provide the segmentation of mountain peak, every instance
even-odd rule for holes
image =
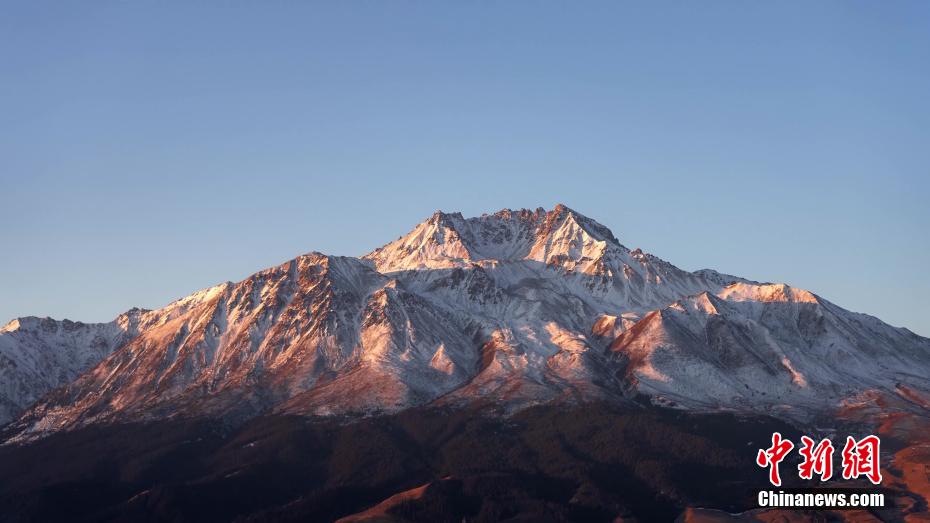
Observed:
[[[817,296],[809,291],[787,285],[783,283],[749,284],[745,282],[736,282],[726,287],[721,293],[721,296],[731,301],[775,302],[798,303],[819,303]]]
[[[465,218],[461,213],[437,211],[406,235],[368,254],[363,258],[373,261],[380,272],[393,272],[407,270],[465,267],[480,261],[512,261],[528,259],[549,264],[553,259],[566,260],[595,259],[612,249],[626,250],[607,227],[560,203],[549,212],[543,208],[514,210],[506,209],[472,218]]]
[[[436,210],[424,223],[445,224],[450,226],[454,226],[454,223],[460,221],[464,220],[464,218],[460,212],[447,213],[441,210]]]
[[[560,203],[559,202],[549,214],[551,220],[556,221],[565,219],[569,219],[573,221],[588,234],[602,241],[608,241],[617,245],[621,245],[610,229],[589,217]]]
[[[557,203],[549,213],[556,217],[563,217],[571,215],[582,221],[597,223],[596,221],[562,203]],[[606,228],[602,225],[598,224],[599,226]]]
[[[59,321],[49,317],[25,316],[15,318],[0,328],[0,333],[13,332],[19,330],[36,330],[55,331],[62,325],[69,330],[74,328],[84,326],[83,322],[64,319]]]
[[[11,332],[17,330],[21,327],[22,323],[25,318],[18,317],[11,320],[6,324],[0,328],[0,333]]]

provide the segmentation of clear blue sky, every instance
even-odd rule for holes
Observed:
[[[504,208],[568,205],[608,225],[626,246],[643,248],[689,270],[710,267],[759,280],[782,281],[814,291],[841,305],[930,336],[930,2],[479,2],[199,2],[2,2],[0,11],[0,323],[22,314],[105,322],[132,305],[153,308],[219,281],[235,280],[309,250],[358,256],[403,233],[437,209],[473,215]]]

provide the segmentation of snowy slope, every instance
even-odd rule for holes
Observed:
[[[844,399],[873,388],[893,393],[900,383],[926,392],[930,365],[930,341],[867,316],[846,311],[806,291],[782,285],[761,284],[707,269],[690,273],[638,249],[628,250],[606,227],[560,204],[554,210],[507,210],[475,218],[437,212],[406,235],[359,259],[310,253],[237,282],[218,285],[145,315],[134,329],[100,326],[117,338],[80,361],[103,360],[74,381],[45,397],[15,424],[23,437],[100,421],[176,416],[248,417],[264,411],[317,415],[394,411],[427,403],[457,405],[480,402],[508,411],[536,403],[601,398],[623,401],[637,395],[680,408],[784,411],[787,417],[830,411]],[[46,369],[75,369],[21,397],[22,405],[81,370],[50,361]],[[26,353],[52,341],[40,337],[30,345],[19,337],[8,340],[6,352]],[[70,352],[90,351],[93,336],[67,338]],[[805,412],[787,412],[788,403]]]
[[[117,348],[133,337],[134,327],[130,321],[130,316],[138,316],[142,311],[131,311],[112,322],[100,324],[85,324],[80,322],[58,321],[48,318],[27,317],[15,319],[0,329],[0,425],[10,420],[48,391],[72,381],[82,372],[95,365]]]
[[[208,290],[195,293],[156,311],[134,308],[120,315],[111,322],[90,324],[65,320],[60,321],[49,318],[26,317],[13,320],[0,329],[0,426],[16,417],[43,395],[55,388],[70,383],[82,373],[100,363],[105,357],[134,339],[141,332],[145,332],[195,307],[209,294]]]
[[[625,379],[659,403],[704,409],[770,410],[791,417],[803,417],[808,412],[816,412],[870,389],[894,394],[902,385],[929,393],[930,340],[887,325],[870,316],[848,312],[809,292],[784,285],[735,283],[716,294],[706,292],[685,298],[648,314],[611,342],[610,351],[624,367]]]

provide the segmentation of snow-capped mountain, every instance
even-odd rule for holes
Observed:
[[[181,314],[200,302],[203,293],[196,293],[156,311],[133,308],[107,323],[85,323],[66,320],[60,321],[49,318],[25,317],[14,319],[0,329],[0,426],[15,417],[49,391],[71,382],[82,373],[96,365],[117,349],[132,341],[136,336]]]
[[[754,284],[738,282],[717,293],[705,292],[684,298],[648,314],[614,339],[608,350],[623,362],[626,377],[636,388],[659,402],[696,408],[729,408],[748,411],[765,409],[789,417],[799,417],[851,399],[867,389],[900,395],[913,387],[927,392],[930,366],[930,341],[903,329],[896,329],[869,315],[851,313],[807,291],[780,284]]]
[[[0,424],[7,422],[33,403],[48,391],[72,381],[82,372],[99,363],[102,359],[134,336],[137,325],[134,321],[142,311],[133,311],[122,315],[111,323],[89,324],[65,320],[60,322],[49,318],[26,317],[14,319],[0,329]]]
[[[483,401],[507,411],[542,402],[603,398],[622,402],[640,394],[658,403],[699,410],[724,409],[775,412],[802,417],[836,408],[842,401],[871,388],[894,394],[901,387],[930,391],[930,341],[871,317],[847,311],[808,292],[782,285],[762,284],[708,270],[688,272],[643,251],[628,249],[604,226],[560,204],[554,210],[507,210],[475,218],[438,212],[402,237],[360,258],[307,254],[234,283],[229,282],[199,292],[157,311],[135,311],[136,320],[87,327],[73,335],[59,327],[54,335],[7,326],[0,337],[0,355],[18,354],[16,366],[0,376],[5,397],[15,397],[11,413],[56,385],[67,382],[96,359],[99,363],[34,405],[15,425],[22,437],[102,421],[176,416],[251,416],[264,411],[319,415],[394,411],[423,404],[459,405]],[[56,376],[30,389],[18,366],[30,353],[60,354],[40,362],[43,372]],[[81,354],[79,365],[61,354]]]

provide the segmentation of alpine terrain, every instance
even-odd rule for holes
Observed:
[[[837,306],[812,292],[780,283],[762,283],[708,269],[691,272],[621,242],[607,227],[561,204],[550,210],[505,210],[472,218],[439,211],[402,237],[358,258],[309,253],[235,282],[216,284],[157,310],[132,309],[106,325],[21,317],[0,328],[0,415],[7,463],[59,449],[94,453],[119,430],[168,440],[128,454],[149,456],[137,470],[74,464],[68,470],[92,470],[97,491],[77,471],[65,491],[38,476],[0,493],[0,503],[12,503],[23,519],[40,518],[50,501],[85,488],[107,494],[82,498],[88,519],[138,519],[142,505],[166,517],[282,519],[289,515],[366,520],[506,519],[490,503],[489,485],[530,502],[514,514],[539,516],[546,505],[563,519],[654,516],[699,518],[698,506],[720,506],[721,501],[684,478],[684,463],[721,478],[741,474],[765,480],[752,466],[753,452],[774,429],[833,432],[845,426],[894,432],[900,452],[912,452],[930,411],[930,339]],[[325,471],[279,472],[290,484],[315,485],[272,499],[257,491],[221,512],[198,513],[218,490],[202,490],[198,502],[164,486],[260,481],[257,471],[282,458],[231,456],[266,438],[289,455],[287,462],[329,463]],[[549,454],[548,431],[563,445],[576,445],[560,472],[524,465]],[[901,514],[927,510],[917,487],[900,471],[900,488],[913,497]],[[505,448],[482,471],[509,472],[476,481],[478,455]],[[679,449],[703,444],[711,456],[697,464]],[[386,479],[374,486],[351,476],[372,467]],[[607,474],[625,469],[625,490],[611,493]],[[602,456],[606,444],[636,450],[635,455]],[[458,453],[484,440],[469,452],[477,461],[458,465]],[[563,472],[586,466],[595,467],[578,477]],[[430,447],[434,456],[449,455],[436,462],[419,452]],[[384,452],[403,457],[387,466]],[[740,510],[742,499],[733,499],[727,510]],[[639,470],[646,455],[655,470]],[[371,458],[344,454],[370,449]],[[315,445],[313,452],[295,442],[302,439]]]

